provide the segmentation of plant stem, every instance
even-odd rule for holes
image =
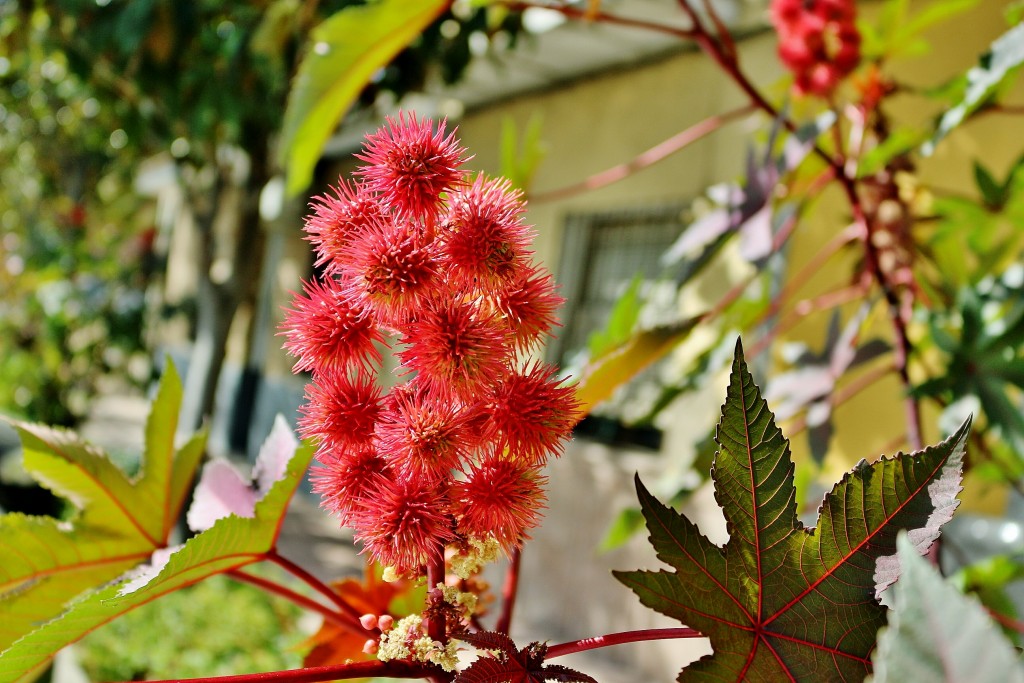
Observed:
[[[432,557],[428,558],[427,567],[427,592],[434,591],[438,584],[445,585],[445,568],[444,549],[440,548]],[[436,642],[443,644],[447,643],[447,638],[445,618],[438,614],[429,618],[427,622],[427,631],[430,638]]]
[[[747,116],[757,110],[751,103],[743,106],[715,116],[709,117],[678,133],[640,154],[627,163],[617,165],[593,175],[580,182],[560,188],[531,195],[529,200],[534,203],[553,201],[567,198],[580,193],[601,188],[626,178],[638,171],[661,161],[733,121]]]
[[[694,629],[683,627],[676,628],[646,629],[608,634],[550,646],[547,650],[545,657],[547,659],[620,644],[653,640],[692,638],[702,638],[706,636]]]
[[[351,620],[348,615],[339,613],[308,597],[266,578],[244,572],[240,569],[228,570],[227,575],[236,580],[256,586],[268,592],[284,598],[303,608],[319,613],[326,619],[340,626],[353,630],[358,633],[363,634],[365,630],[358,621]]]
[[[395,660],[386,662],[376,661],[357,662],[345,664],[261,673],[156,681],[151,683],[311,683],[336,680],[383,677],[409,679],[426,679],[433,674],[434,669],[421,664]]]
[[[341,612],[351,617],[358,622],[362,615],[336,592],[306,570],[279,554],[275,548],[267,552],[266,559],[278,565],[301,580],[312,588],[326,597],[339,608]]]
[[[506,573],[502,592],[503,598],[502,610],[496,623],[495,630],[501,633],[508,634],[517,595],[521,561],[522,547],[514,549],[510,559],[510,563]]]
[[[871,385],[889,375],[894,368],[892,364],[886,363],[864,373],[840,389],[832,393],[828,398],[829,404],[833,410],[852,398]],[[787,435],[791,438],[807,429],[806,412],[793,422],[787,431]]]

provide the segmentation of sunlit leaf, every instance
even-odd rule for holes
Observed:
[[[793,464],[787,443],[752,378],[738,347],[718,435],[719,448],[712,475],[718,500],[725,515],[730,538],[723,548],[711,543],[690,520],[657,501],[637,479],[638,493],[655,551],[674,571],[615,572],[617,578],[637,593],[643,603],[709,636],[714,653],[685,668],[679,681],[760,680],[861,680],[871,669],[870,655],[878,628],[885,622],[885,611],[876,596],[900,576],[895,556],[896,532],[909,527],[917,552],[925,552],[957,505],[968,424],[947,441],[912,455],[901,455],[856,467],[833,488],[822,503],[817,529],[805,529],[798,519]]]
[[[289,194],[295,195],[308,185],[325,144],[345,113],[377,70],[385,66],[449,5],[449,0],[383,0],[366,5],[350,5],[330,17],[311,31],[308,51],[301,62],[289,98],[284,120],[279,154],[288,171],[287,189]]]
[[[937,683],[1024,683],[1024,673],[1017,654],[976,599],[962,595],[919,556],[905,532],[897,538],[898,554],[903,573],[893,588],[894,609],[889,613],[888,626],[879,633],[878,646],[872,657],[875,670],[872,683],[904,683],[912,681],[927,681]]]
[[[940,141],[982,105],[1002,85],[1005,80],[1013,75],[1024,60],[1024,24],[1020,24],[1009,30],[993,42],[989,51],[980,58],[979,65],[971,68],[967,73],[967,87],[961,101],[943,114],[934,135],[922,148],[924,155],[930,155]]]
[[[623,385],[644,369],[664,356],[685,339],[701,319],[696,317],[672,326],[660,327],[636,333],[629,340],[600,356],[590,360],[584,368],[577,386],[577,397],[581,406],[581,414],[589,411],[597,404],[611,396],[617,388]]]
[[[25,468],[48,489],[70,501],[78,510],[69,521],[12,513],[0,517],[0,611],[0,650],[39,625],[61,613],[68,602],[84,591],[113,579],[149,559],[154,551],[165,547],[183,506],[188,489],[204,449],[205,435],[198,435],[176,450],[174,444],[182,387],[173,366],[168,364],[146,424],[145,452],[140,475],[133,481],[103,453],[71,433],[37,425],[17,424],[23,442]]]
[[[283,476],[255,506],[252,519],[230,515],[217,520],[212,527],[194,537],[178,549],[165,549],[155,557],[152,567],[131,581],[111,584],[78,600],[65,612],[19,640],[0,654],[0,683],[28,682],[34,678],[56,652],[98,627],[142,604],[213,575],[260,561],[275,545],[287,504],[301,481],[314,452],[313,446],[304,445],[294,450]]]

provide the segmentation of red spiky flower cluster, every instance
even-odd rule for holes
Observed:
[[[779,55],[781,60],[795,75],[795,87],[798,92],[826,96],[833,91],[840,80],[854,70],[859,62],[861,38],[855,24],[855,0],[773,0],[771,4],[771,20],[779,35]]]
[[[472,180],[462,168],[465,151],[444,126],[402,114],[367,140],[356,182],[341,181],[332,192],[314,200],[305,227],[326,279],[307,283],[284,320],[285,347],[296,357],[295,370],[313,373],[299,425],[301,434],[318,442],[314,486],[324,506],[356,530],[357,539],[374,559],[404,574],[418,573],[429,558],[441,557],[447,545],[466,548],[476,541],[495,540],[508,551],[520,544],[537,521],[544,501],[542,468],[549,456],[558,454],[578,415],[574,389],[563,385],[550,367],[525,358],[555,323],[555,311],[560,304],[551,275],[532,261],[533,231],[523,223],[524,201],[506,181],[479,176]],[[402,382],[385,394],[377,377],[386,340],[392,340]]]

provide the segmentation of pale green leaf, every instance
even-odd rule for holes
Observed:
[[[348,6],[327,19],[312,31],[307,52],[302,60],[289,97],[284,119],[279,155],[288,171],[287,191],[294,196],[308,185],[325,144],[345,113],[377,70],[385,66],[448,6],[447,0],[382,0],[368,5]]]
[[[1015,73],[1017,69],[1024,61],[1024,24],[1020,24],[1006,32],[992,43],[990,51],[981,57],[979,65],[972,68],[967,72],[967,87],[961,102],[944,113],[939,122],[937,130],[931,139],[922,148],[923,154],[930,155],[941,140],[975,111],[995,92],[1006,79]]]
[[[880,631],[877,647],[872,657],[874,669],[873,683],[924,681],[939,683],[1024,683],[1024,674],[1017,653],[975,598],[964,596],[942,578],[916,551],[905,532],[897,537],[897,550],[902,573],[893,590],[894,609],[888,613],[888,626]]]
[[[153,578],[111,585],[80,599],[64,613],[16,642],[0,655],[0,683],[29,683],[56,652],[98,627],[142,604],[211,576],[262,560],[275,546],[287,505],[301,481],[315,450],[309,443],[297,448],[288,463],[285,475],[273,485],[264,498],[257,503],[252,519],[232,515],[219,520],[208,530],[192,538],[169,557],[166,563]]]
[[[144,468],[136,480],[130,479],[99,450],[81,441],[72,433],[39,425],[19,424],[26,470],[39,482],[77,507],[77,512],[69,521],[15,514],[0,516],[0,621],[0,648],[5,648],[21,636],[61,613],[69,602],[85,591],[108,582],[149,559],[154,551],[165,546],[179,514],[205,444],[204,434],[197,435],[176,452],[171,441],[177,422],[182,383],[170,364],[164,375],[147,425]]]
[[[577,396],[583,413],[589,412],[595,405],[610,397],[618,387],[622,386],[650,365],[663,357],[689,336],[694,327],[700,322],[700,317],[695,317],[674,325],[654,328],[636,333],[626,341],[598,357],[592,358],[583,369],[577,387]]]

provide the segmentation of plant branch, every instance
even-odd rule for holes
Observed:
[[[683,627],[676,628],[646,629],[608,634],[550,646],[546,651],[545,660],[566,655],[621,644],[654,640],[692,638],[702,638],[706,636],[694,629]]]
[[[530,199],[532,203],[546,202],[564,199],[583,192],[595,190],[622,180],[639,171],[661,161],[733,121],[747,116],[756,111],[756,107],[749,104],[718,115],[707,118],[678,133],[640,154],[630,161],[610,168],[590,176],[580,182],[560,188],[532,195]]]
[[[855,181],[844,174],[836,174],[847,197],[853,212],[855,224],[862,227],[864,251],[868,269],[878,284],[887,302],[891,321],[896,338],[895,353],[896,367],[906,393],[904,400],[908,442],[914,450],[921,450],[923,446],[920,409],[917,399],[910,392],[912,383],[909,372],[909,359],[912,352],[912,346],[903,312],[904,303],[882,270],[879,251],[873,239],[871,224],[866,215],[857,192]]]
[[[827,401],[833,410],[852,398],[867,388],[890,374],[895,368],[894,364],[887,363],[878,366],[869,371],[865,372],[829,396]],[[795,419],[787,431],[787,435],[791,438],[803,432],[808,427],[806,412]]]
[[[236,675],[204,677],[185,679],[169,679],[152,683],[315,683],[321,681],[384,677],[407,679],[426,679],[434,673],[434,669],[425,665],[404,661],[391,660],[387,662],[371,661],[271,672]]]
[[[440,548],[433,556],[428,558],[427,567],[427,592],[435,591],[438,584],[445,585],[445,566],[444,549]],[[436,642],[443,644],[447,642],[446,624],[444,616],[438,614],[427,619],[427,631],[430,638]]]
[[[517,595],[519,577],[520,573],[522,548],[520,547],[514,550],[510,559],[510,563],[506,573],[502,593],[503,600],[502,609],[494,629],[501,633],[508,634]]]
[[[312,588],[326,597],[341,610],[341,612],[353,618],[358,622],[362,615],[340,595],[306,570],[279,554],[275,548],[266,554],[266,559],[276,564],[301,580]]]
[[[868,288],[864,283],[856,283],[820,295],[812,299],[804,299],[797,302],[793,309],[780,321],[768,330],[751,348],[748,353],[749,357],[753,358],[757,356],[781,333],[787,331],[806,316],[818,311],[831,309],[846,303],[862,299],[867,292]]]
[[[266,578],[251,574],[240,569],[228,570],[227,575],[238,581],[258,587],[268,592],[284,598],[305,609],[319,613],[326,619],[342,627],[350,629],[360,634],[366,633],[359,621],[354,621],[346,614],[339,613],[312,599],[293,590]]]

